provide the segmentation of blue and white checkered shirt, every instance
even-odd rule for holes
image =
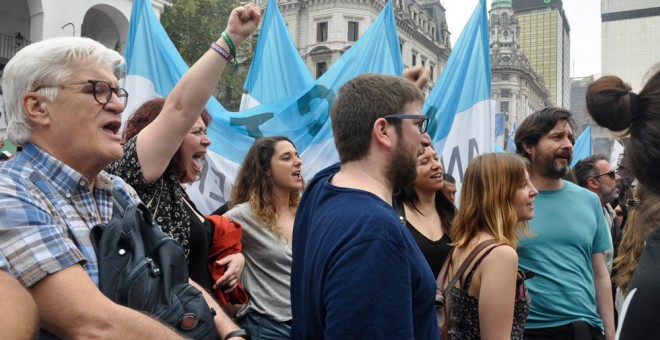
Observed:
[[[116,187],[129,202],[140,201],[133,189],[118,177],[101,172],[95,180],[93,193],[89,191],[89,181],[79,173],[34,145],[28,144],[11,160],[0,163],[0,248],[8,264],[8,271],[27,287],[32,286],[47,275],[54,273],[73,265],[80,263],[98,287],[98,272],[96,256],[90,238],[90,231],[93,226],[100,223],[106,223],[112,218],[112,189]]]

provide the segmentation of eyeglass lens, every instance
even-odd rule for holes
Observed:
[[[99,81],[89,80],[93,85],[93,93],[95,100],[99,103],[103,105],[108,103],[111,99],[113,93],[115,93],[124,106],[127,102],[128,94],[123,88],[114,88],[108,83],[104,81]]]

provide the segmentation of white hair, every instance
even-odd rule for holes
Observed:
[[[32,92],[40,85],[60,84],[68,80],[83,67],[91,68],[106,67],[115,73],[124,63],[124,59],[119,53],[106,47],[98,42],[88,38],[74,37],[64,37],[45,40],[29,45],[19,51],[5,66],[2,81],[7,120],[7,137],[14,145],[21,146],[29,139],[31,132],[31,127],[22,106],[22,97],[25,93]],[[40,94],[52,101],[56,98],[59,92],[59,87],[49,87],[38,90]]]

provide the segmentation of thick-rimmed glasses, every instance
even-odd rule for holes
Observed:
[[[615,178],[615,170],[611,170],[611,171],[601,174],[599,174],[599,175],[592,177],[596,179],[602,176],[607,176],[614,180]]]
[[[92,84],[92,93],[95,100],[100,104],[104,105],[108,103],[111,99],[114,92],[117,96],[124,106],[126,106],[128,95],[128,93],[125,89],[117,87],[113,87],[110,83],[100,80],[85,80],[87,81],[74,82],[70,83],[54,84],[40,85],[34,90],[35,92],[43,88],[50,87],[57,87],[71,85],[79,85]]]
[[[421,134],[427,133],[428,123],[430,116],[426,115],[421,115],[399,114],[394,114],[392,115],[388,115],[383,117],[383,118],[388,119],[419,119],[420,121],[416,124]]]

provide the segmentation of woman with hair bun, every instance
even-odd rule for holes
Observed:
[[[660,64],[655,67],[654,72],[638,95],[631,91],[631,87],[615,76],[603,76],[588,86],[586,99],[588,111],[597,123],[613,131],[621,131],[630,138],[625,151],[632,173],[646,192],[645,198],[634,205],[639,215],[626,226],[627,232],[633,232],[631,228],[650,228],[660,225],[660,172],[657,167],[660,162]],[[657,321],[657,317],[660,313],[660,290],[657,286],[660,282],[660,228],[655,228],[647,237],[636,269],[628,286],[628,291],[619,320],[617,339],[648,339],[660,337],[660,325]]]

